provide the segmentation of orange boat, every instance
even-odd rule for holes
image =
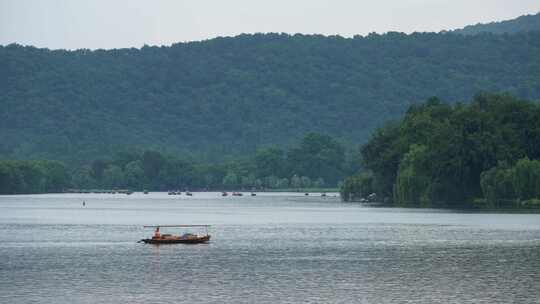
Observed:
[[[148,244],[196,244],[205,243],[209,242],[211,236],[208,233],[208,228],[211,225],[161,225],[157,226],[144,226],[144,228],[155,228],[154,234],[151,238],[143,239],[139,241]],[[160,233],[160,227],[172,227],[176,228],[197,227],[205,227],[205,234],[199,234],[185,233],[181,235],[163,234]]]

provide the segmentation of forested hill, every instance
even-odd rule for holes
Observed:
[[[469,35],[473,35],[487,32],[496,34],[511,33],[533,31],[540,31],[540,13],[533,15],[529,15],[521,16],[515,19],[498,22],[494,22],[483,24],[479,24],[467,26],[465,28],[454,31],[457,33]]]
[[[141,49],[89,50],[66,51],[9,45],[0,48],[0,158],[31,158],[84,161],[113,154],[116,150],[144,148],[176,153],[190,153],[198,157],[215,158],[252,153],[258,145],[288,145],[296,143],[307,132],[323,133],[354,143],[364,142],[373,130],[387,120],[399,117],[410,104],[435,95],[446,101],[466,100],[479,91],[506,91],[523,98],[536,99],[540,98],[540,33],[530,32],[511,35],[484,35],[467,36],[450,33],[418,33],[409,35],[392,33],[347,39],[335,36],[270,34],[242,35],[231,38],[218,38],[200,42],[181,43],[168,47],[145,47]]]

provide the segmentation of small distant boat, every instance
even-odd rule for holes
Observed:
[[[191,193],[192,192],[186,191],[185,195],[188,196],[193,196],[193,194]]]
[[[221,196],[226,197],[224,196],[228,196],[228,193],[226,192],[222,192]]]
[[[154,234],[151,238],[143,239],[139,241],[146,244],[157,244],[155,245],[164,244],[196,244],[205,243],[209,242],[211,236],[208,233],[208,228],[211,225],[161,225],[159,226],[144,226],[144,228],[155,228]],[[185,228],[194,227],[205,227],[205,234],[201,234],[185,233],[181,235],[163,234],[160,233],[160,228],[163,227]]]
[[[243,196],[243,194],[239,192],[233,192],[233,194],[231,195],[236,196]]]
[[[328,195],[326,193],[322,193],[321,196],[321,197],[325,197]]]
[[[253,193],[252,191],[251,196],[256,196],[256,193]]]
[[[305,196],[309,196],[309,193],[305,193]]]
[[[150,192],[148,190],[144,190],[143,192],[144,194],[148,194]]]

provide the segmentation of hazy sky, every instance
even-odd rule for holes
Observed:
[[[337,34],[348,37],[358,34],[364,35],[370,32],[404,31],[408,33],[416,31],[437,31],[462,27],[471,24],[509,19],[525,14],[533,14],[540,11],[540,0],[348,0],[193,0],[0,0],[0,44],[16,43],[56,49],[140,47],[145,44],[154,45],[169,45],[176,42],[208,39],[218,36],[231,36],[243,33],[270,32]]]

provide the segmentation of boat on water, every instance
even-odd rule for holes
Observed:
[[[142,239],[138,241],[146,244],[195,244],[205,243],[209,242],[211,236],[209,235],[208,230],[209,225],[160,225],[158,226],[144,226],[144,228],[155,228],[154,235],[150,238]],[[205,229],[205,233],[201,234],[185,233],[181,235],[165,234],[160,233],[160,227],[181,228],[190,228],[197,227]]]

